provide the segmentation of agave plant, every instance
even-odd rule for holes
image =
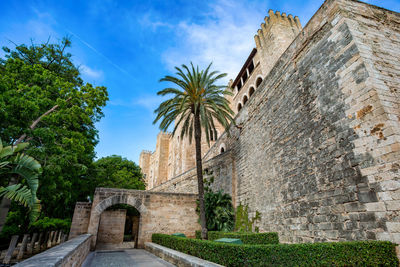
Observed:
[[[0,140],[0,177],[12,177],[13,180],[16,175],[24,179],[27,185],[24,185],[20,183],[12,184],[5,187],[0,185],[0,196],[19,203],[28,208],[31,222],[36,220],[40,211],[40,202],[36,195],[39,183],[38,181],[38,177],[41,172],[41,164],[33,158],[20,152],[30,144],[26,143],[20,143],[15,146],[3,146],[1,139]],[[1,210],[0,227],[0,232],[4,225],[6,216],[8,209],[6,210]]]

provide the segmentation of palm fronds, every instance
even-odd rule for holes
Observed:
[[[41,164],[33,158],[20,152],[30,144],[26,143],[21,143],[15,146],[8,146],[4,147],[0,138],[0,174],[5,175],[17,175],[22,178],[23,178],[27,185],[19,184],[21,183],[9,185],[5,187],[1,186],[0,189],[0,197],[4,197],[17,202],[29,208],[31,222],[35,221],[39,214],[40,210],[40,202],[36,196],[39,184],[38,176],[41,172]]]

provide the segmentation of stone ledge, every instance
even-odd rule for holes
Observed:
[[[69,263],[70,258],[74,256],[85,245],[85,243],[90,247],[90,242],[91,234],[83,234],[54,247],[34,256],[15,265],[17,267],[38,267],[36,266],[44,267],[48,267],[63,266],[67,265],[72,266],[80,266],[80,264]],[[81,263],[87,255],[84,255],[83,259],[79,259]]]
[[[201,259],[169,248],[150,242],[145,242],[145,249],[151,253],[179,267],[183,266],[192,267],[221,267],[221,265]]]
[[[95,190],[95,194],[98,193],[118,193],[122,194],[129,193],[134,193],[138,196],[149,195],[161,195],[182,196],[193,196],[197,197],[198,194],[188,193],[184,193],[164,192],[157,192],[145,190],[126,189],[108,188],[101,187],[97,187]]]

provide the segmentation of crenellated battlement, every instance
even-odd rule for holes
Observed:
[[[261,24],[260,28],[257,32],[257,33],[254,37],[257,47],[258,48],[264,46],[265,42],[265,38],[267,37],[270,32],[271,28],[272,27],[279,24],[286,27],[292,28],[297,32],[301,31],[302,27],[299,19],[297,16],[293,17],[293,15],[289,14],[288,17],[286,13],[280,13],[280,11],[276,11],[274,14],[274,11],[270,9],[268,12],[268,17],[267,15],[264,19],[265,22]]]
[[[153,152],[154,151],[147,150],[143,150],[142,149],[141,154],[152,154]]]

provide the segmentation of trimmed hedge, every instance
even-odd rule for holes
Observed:
[[[192,239],[161,234],[152,234],[152,242],[206,260],[226,266],[334,266],[398,266],[399,262],[397,258],[395,250],[396,244],[386,241],[360,241],[324,243],[286,244],[252,245],[239,245],[222,243],[211,241]]]
[[[208,240],[214,240],[222,238],[232,238],[239,239],[245,244],[278,244],[279,240],[278,233],[274,232],[259,233],[245,232],[229,232],[213,231],[209,231],[208,234]],[[197,239],[201,239],[201,231],[197,231],[196,230],[195,235]]]

